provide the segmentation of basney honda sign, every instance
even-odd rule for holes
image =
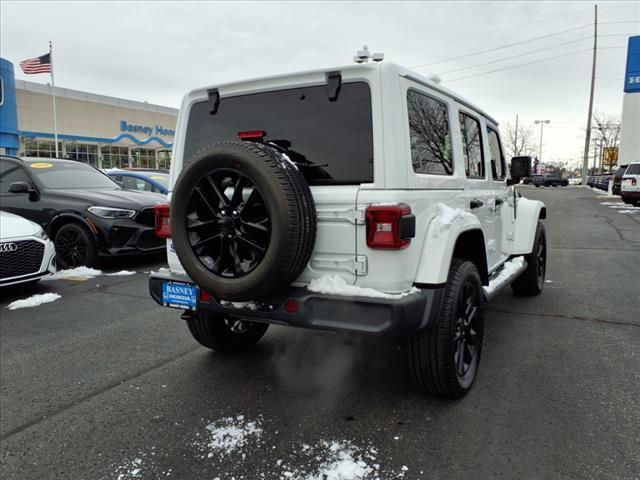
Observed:
[[[629,37],[627,62],[625,80],[624,93],[633,93],[640,92],[640,36]]]
[[[120,120],[120,130],[125,132],[136,133],[142,133],[148,136],[156,135],[157,136],[168,136],[173,137],[175,134],[175,130],[165,128],[161,125],[150,126],[148,125],[131,124],[125,120]]]

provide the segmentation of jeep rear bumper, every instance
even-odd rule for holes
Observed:
[[[409,334],[434,323],[438,318],[441,300],[444,288],[425,288],[397,299],[334,295],[315,293],[303,288],[291,287],[285,291],[259,302],[253,302],[249,304],[233,303],[213,298],[205,300],[198,290],[197,310],[193,311],[186,310],[184,315],[196,315],[198,311],[210,314],[225,315],[246,320],[316,329],[369,334]],[[158,304],[163,305],[162,286],[164,281],[194,283],[187,277],[167,272],[152,274],[149,281],[149,289],[152,297]]]

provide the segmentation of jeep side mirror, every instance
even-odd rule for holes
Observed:
[[[510,181],[508,181],[509,186],[510,185],[519,183],[522,178],[526,177],[531,175],[531,165],[532,161],[530,156],[520,156],[511,158],[510,169]]]
[[[18,194],[25,193],[29,193],[33,190],[32,189],[28,182],[20,181],[16,181],[18,182],[12,182],[9,187],[9,192]]]

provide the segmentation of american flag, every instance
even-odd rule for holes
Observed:
[[[20,62],[20,66],[24,73],[27,74],[52,73],[51,56],[52,54],[48,53],[39,57],[25,60]]]

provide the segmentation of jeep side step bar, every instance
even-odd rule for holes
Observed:
[[[493,274],[492,278],[489,282],[489,286],[484,286],[483,290],[485,302],[489,302],[499,294],[502,289],[509,285],[527,268],[527,261],[522,257],[522,265],[517,268],[511,268],[507,269],[505,265],[513,260],[509,261]]]

